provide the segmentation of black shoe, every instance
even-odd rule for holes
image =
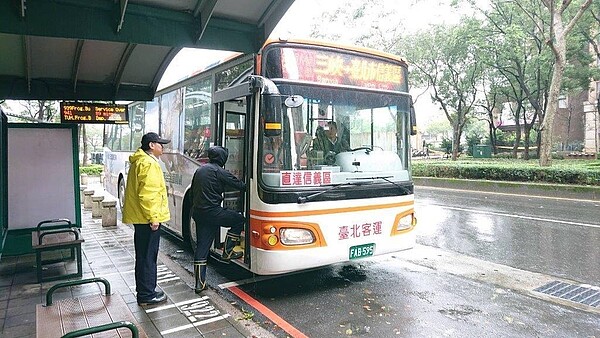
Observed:
[[[161,289],[160,291],[156,291],[155,298],[159,298],[164,296],[165,295],[163,291]]]
[[[138,305],[142,306],[143,305],[152,305],[162,303],[166,301],[167,299],[166,295],[162,294],[162,296],[159,296],[157,291],[157,295],[153,298],[148,300],[142,300],[138,299]]]

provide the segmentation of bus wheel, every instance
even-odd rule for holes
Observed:
[[[119,207],[123,210],[125,194],[125,188],[124,179],[120,179],[118,185],[118,197]]]
[[[191,216],[191,212],[187,212],[188,226],[189,232],[188,236],[191,248],[194,253],[195,253],[197,245],[196,224],[194,220]]]

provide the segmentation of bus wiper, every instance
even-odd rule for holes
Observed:
[[[408,194],[411,192],[406,188],[401,186],[395,182],[388,179],[394,176],[375,176],[373,177],[369,177],[351,178],[347,178],[347,180],[375,180],[380,179],[392,184],[399,188],[403,193]]]
[[[330,192],[344,186],[358,185],[362,185],[366,182],[349,182],[347,183],[341,183],[329,185],[331,188],[326,190],[315,193],[310,195],[304,196],[299,196],[297,202],[298,204],[302,204],[311,201],[315,198],[319,196],[328,192]]]

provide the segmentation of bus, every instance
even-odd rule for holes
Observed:
[[[244,255],[236,263],[258,275],[281,274],[410,249],[415,243],[414,187],[410,167],[410,136],[416,132],[416,120],[407,80],[407,63],[400,57],[374,50],[317,41],[295,40],[268,40],[256,55],[238,55],[158,92],[152,101],[129,104],[129,124],[105,125],[105,188],[123,202],[129,155],[138,148],[143,134],[152,130],[173,141],[165,146],[161,161],[168,191],[171,219],[163,228],[196,248],[196,225],[191,216],[190,184],[195,170],[208,160],[206,150],[213,145],[225,146],[230,153],[225,168],[247,183],[247,192],[225,192],[224,206],[244,214],[247,219],[241,244],[237,250],[244,250]],[[336,151],[318,146],[326,135],[332,133],[333,125],[337,127],[337,141],[347,146]],[[224,244],[226,228],[222,228],[215,237],[210,253],[219,255]]]

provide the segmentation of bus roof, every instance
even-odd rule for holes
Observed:
[[[345,50],[370,54],[376,56],[395,60],[404,63],[408,63],[405,59],[399,56],[389,53],[370,48],[364,47],[340,44],[333,42],[324,40],[312,39],[286,39],[278,38],[280,39],[269,38],[264,44],[261,51],[271,44],[276,44],[295,43],[299,44],[326,47],[336,48]]]

